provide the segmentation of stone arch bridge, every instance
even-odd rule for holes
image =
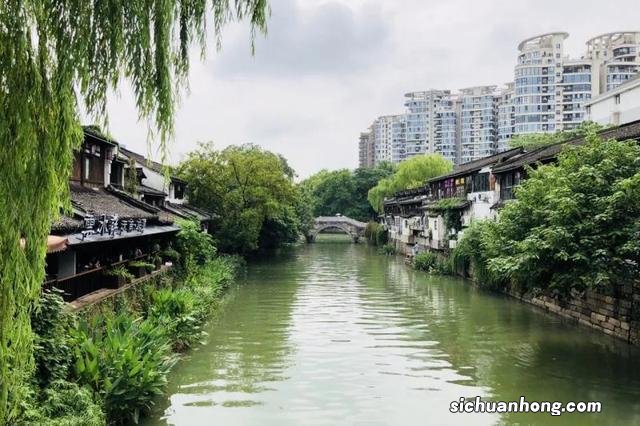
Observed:
[[[363,235],[367,224],[345,216],[337,215],[335,216],[323,216],[315,218],[315,225],[306,236],[307,242],[314,242],[319,233],[329,230],[338,230],[348,234],[352,239],[356,244]]]

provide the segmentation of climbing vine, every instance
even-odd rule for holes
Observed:
[[[454,198],[446,198],[438,201],[434,207],[434,210],[441,212],[447,231],[451,231],[458,232],[462,227],[461,217],[462,218],[460,207],[467,201],[465,199],[456,197]]]
[[[163,149],[172,134],[176,95],[184,86],[189,67],[189,46],[195,42],[204,51],[206,22],[212,21],[217,44],[224,25],[234,19],[247,19],[253,31],[264,31],[268,11],[267,0],[236,0],[226,1],[188,0],[77,1],[55,0],[4,0],[0,6],[0,192],[0,424],[11,423],[16,416],[32,366],[32,339],[30,315],[44,278],[46,239],[52,221],[68,201],[68,181],[74,149],[83,141],[78,112],[81,106],[102,123],[106,122],[107,92],[127,80],[131,85],[140,117],[149,121],[155,138]]]

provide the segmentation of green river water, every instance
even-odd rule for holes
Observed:
[[[300,246],[267,259],[249,262],[247,274],[239,280],[218,318],[207,325],[208,341],[180,362],[171,373],[168,395],[158,402],[155,414],[146,421],[147,425],[362,425],[537,424],[640,424],[640,350],[584,327],[571,324],[518,301],[472,288],[461,279],[431,276],[411,270],[399,257],[385,257],[363,244],[350,244],[346,238],[327,237],[314,244]],[[479,395],[490,400],[518,400],[522,394],[529,401],[602,401],[602,414],[566,414],[556,417],[546,414],[450,414],[450,401]]]

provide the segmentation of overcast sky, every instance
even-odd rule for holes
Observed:
[[[379,115],[403,112],[403,93],[432,88],[453,90],[476,85],[499,84],[512,80],[518,41],[550,30],[570,32],[565,49],[572,56],[582,55],[586,39],[605,32],[640,29],[640,13],[636,0],[499,0],[270,0],[272,12],[267,37],[258,36],[255,57],[250,54],[249,31],[245,25],[235,24],[225,29],[222,52],[216,52],[212,41],[205,63],[195,55],[189,79],[191,92],[183,96],[176,117],[176,137],[170,149],[170,162],[175,164],[200,141],[213,141],[219,147],[250,142],[284,155],[302,179],[322,168],[357,168],[357,142],[359,134]],[[139,122],[129,91],[124,86],[110,102],[110,133],[130,149],[146,154],[146,123]]]

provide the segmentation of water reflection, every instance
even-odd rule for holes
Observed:
[[[512,300],[479,292],[457,279],[432,277],[408,269],[400,259],[380,256],[364,245],[319,242],[273,258],[253,261],[246,277],[216,322],[210,325],[208,342],[177,367],[171,378],[170,398],[159,405],[158,415],[147,424],[278,424],[458,424],[531,423],[620,424],[640,422],[640,404],[637,399],[640,373],[633,365],[640,359],[638,350],[587,329],[575,327]],[[528,400],[603,401],[604,414],[564,416],[554,418],[546,414],[490,415],[452,415],[448,410],[450,401],[478,395],[498,400],[515,400],[525,394]]]

